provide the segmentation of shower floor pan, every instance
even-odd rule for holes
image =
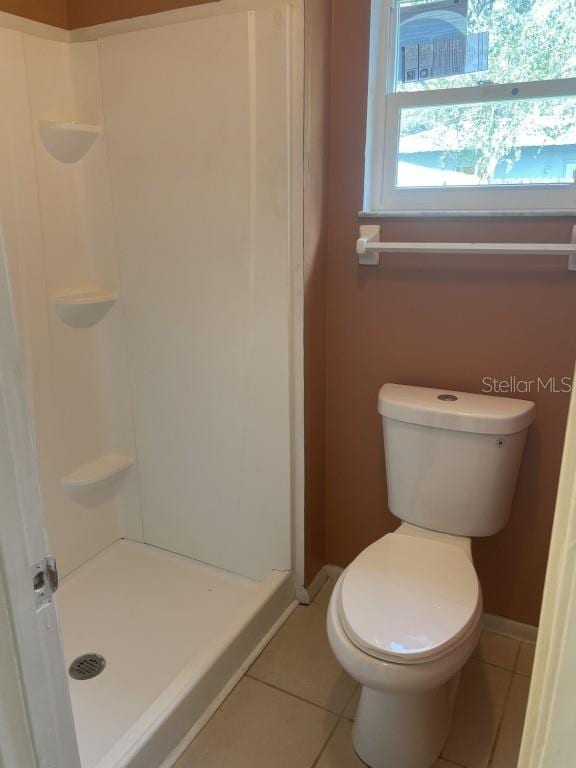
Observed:
[[[273,572],[260,583],[142,544],[124,540],[117,542],[64,579],[58,596],[66,665],[85,654],[99,654],[105,658],[104,671],[90,679],[69,681],[82,768],[147,768],[171,765],[209,716],[221,698],[294,606],[294,590],[290,574]]]

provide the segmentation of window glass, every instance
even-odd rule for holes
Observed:
[[[395,91],[411,91],[465,87],[489,83],[500,84],[571,78],[576,77],[576,0],[400,0],[397,5],[397,54]]]
[[[574,181],[576,169],[576,95],[560,98],[490,102],[430,107],[405,108],[401,110],[398,163],[396,186],[401,187],[564,184]]]

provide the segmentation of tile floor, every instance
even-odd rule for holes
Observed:
[[[362,768],[363,764],[352,752],[351,730],[359,694],[357,685],[341,669],[331,653],[325,631],[326,610],[333,584],[328,582],[310,607],[299,606],[176,764],[176,768]],[[441,757],[433,768],[515,768],[524,718],[534,651],[533,646],[495,633],[484,633],[475,654],[463,671],[452,730]]]

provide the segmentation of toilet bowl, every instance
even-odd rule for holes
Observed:
[[[353,730],[353,745],[359,757],[371,768],[431,768],[441,752],[450,728],[460,672],[479,640],[482,611],[482,594],[471,556],[471,536],[491,536],[503,528],[508,519],[528,429],[534,418],[534,404],[527,401],[386,383],[379,392],[378,407],[383,423],[389,510],[402,522],[399,528],[370,545],[344,570],[331,596],[327,620],[328,640],[339,663],[362,687]]]
[[[481,629],[482,597],[470,555],[470,540],[442,534],[435,534],[404,524],[394,533],[384,537],[362,553],[342,574],[332,594],[327,619],[329,641],[336,657],[347,673],[361,684],[362,690],[353,730],[354,749],[360,758],[372,768],[430,768],[438,756],[448,734],[460,670],[476,647]]]

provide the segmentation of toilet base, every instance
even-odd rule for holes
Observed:
[[[372,768],[431,768],[439,756],[448,735],[452,718],[453,707],[460,675],[458,674],[447,683],[434,689],[407,693],[388,693],[363,687],[353,730],[353,746],[359,758]]]

